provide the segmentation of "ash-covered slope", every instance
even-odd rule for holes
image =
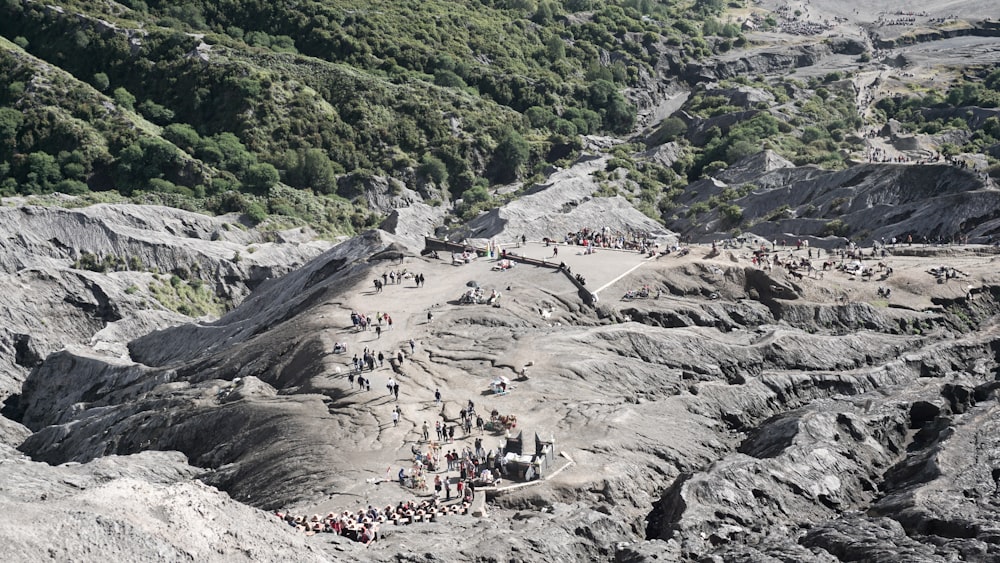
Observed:
[[[148,365],[108,360],[69,350],[50,357],[29,376],[15,415],[34,432],[20,448],[36,459],[57,463],[153,450],[178,450],[204,471],[199,478],[254,506],[314,512],[399,501],[418,493],[381,480],[386,470],[410,463],[410,447],[422,447],[420,424],[442,416],[453,422],[464,402],[517,415],[520,429],[555,438],[566,469],[550,480],[492,498],[488,519],[385,528],[386,536],[365,552],[372,560],[393,560],[427,550],[445,559],[562,560],[743,559],[833,560],[847,552],[893,559],[997,553],[988,528],[993,515],[983,479],[992,476],[989,460],[963,465],[966,453],[981,461],[999,454],[991,441],[973,437],[988,431],[997,363],[992,325],[1000,308],[995,270],[977,254],[946,258],[968,277],[955,284],[937,284],[925,269],[945,258],[894,257],[894,309],[877,303],[870,282],[837,277],[797,279],[778,271],[760,271],[738,255],[707,257],[708,249],[652,261],[606,290],[599,309],[587,307],[561,273],[523,265],[504,273],[479,260],[465,266],[402,255],[391,237],[375,232],[326,252],[300,271],[262,285],[244,304],[215,323],[166,330],[132,342],[133,358],[149,357]],[[406,356],[368,373],[374,391],[360,392],[345,377],[349,356],[365,347]],[[457,304],[469,280],[504,292],[503,308]],[[350,311],[391,313],[393,330],[355,332],[350,325]],[[410,280],[375,293],[371,280],[390,269],[424,273],[429,283],[418,289]],[[618,302],[608,296],[640,284],[662,289],[663,298]],[[508,397],[483,394],[492,377],[524,375]],[[379,390],[391,375],[404,386],[398,401]],[[934,494],[972,499],[949,506],[932,499]],[[858,528],[863,544],[844,544],[847,528]],[[348,355],[330,354],[334,341],[348,343]],[[397,426],[387,420],[396,404],[403,414]],[[501,437],[485,434],[486,446],[497,447]],[[434,389],[443,390],[444,405],[434,404]],[[474,549],[462,540],[472,535],[482,540]],[[476,438],[460,434],[456,449]],[[977,286],[973,301],[963,288]],[[323,534],[308,541],[324,547]]]
[[[599,229],[607,227],[612,231],[627,231],[647,232],[666,241],[677,239],[657,222],[640,212],[622,197],[598,197],[594,194],[601,188],[592,173],[605,170],[609,157],[601,155],[590,155],[581,158],[569,168],[557,171],[548,177],[546,183],[534,186],[512,202],[484,213],[453,234],[452,238],[495,239],[501,243],[509,243],[524,237],[530,240],[540,240],[547,238],[562,240],[566,233],[578,231],[582,228]]]
[[[0,208],[0,276],[6,289],[0,296],[0,314],[5,319],[0,330],[0,398],[17,392],[27,372],[51,353],[67,345],[86,346],[117,357],[128,354],[124,342],[141,334],[189,320],[200,305],[221,309],[240,300],[263,281],[295,269],[330,246],[329,242],[310,240],[309,233],[288,233],[274,238],[241,225],[236,216],[212,217],[165,207],[116,204],[70,209],[21,205]],[[189,302],[193,298],[202,300],[201,304]]]
[[[289,559],[300,561],[327,561],[328,556],[289,528],[274,526],[273,518],[229,498],[195,479],[199,470],[186,464],[183,457],[175,452],[149,452],[127,457],[109,456],[88,464],[53,467],[27,460],[18,453],[0,445],[0,477],[3,483],[0,506],[6,516],[0,522],[0,536],[5,548],[4,560],[20,562],[38,560],[42,557],[80,561],[134,561],[203,560],[250,561]]]
[[[740,224],[749,232],[771,239],[838,236],[866,243],[895,237],[901,241],[911,234],[915,240],[951,240],[964,235],[971,241],[984,243],[993,239],[1000,230],[1000,192],[992,182],[972,171],[943,164],[913,165],[861,164],[836,172],[811,167],[775,166],[781,162],[765,152],[751,157],[718,174],[716,179],[703,180],[690,185],[681,200],[684,208],[720,195],[727,189],[743,194],[730,201],[742,209]],[[729,217],[713,211],[701,217],[697,223],[683,218],[668,224],[678,232],[707,240],[718,238],[717,234],[735,226]],[[829,244],[840,244],[841,237]]]
[[[66,350],[51,356],[33,372],[16,403],[17,417],[35,432],[22,447],[35,453],[34,458],[52,462],[83,461],[111,453],[132,453],[151,448],[182,450],[195,465],[221,470],[207,480],[220,484],[243,501],[279,506],[307,493],[317,467],[336,467],[337,447],[309,447],[322,443],[331,423],[351,426],[353,422],[331,420],[327,413],[342,402],[341,392],[314,394],[315,379],[325,377],[324,357],[331,346],[316,326],[325,316],[316,312],[333,307],[331,302],[358,283],[357,270],[382,255],[395,264],[400,248],[373,232],[340,245],[287,276],[263,285],[236,310],[209,324],[187,324],[151,334],[130,343],[133,361],[110,361],[82,350]],[[303,423],[319,413],[327,414],[313,423]],[[116,436],[109,442],[105,429]],[[43,403],[59,403],[56,409]]]

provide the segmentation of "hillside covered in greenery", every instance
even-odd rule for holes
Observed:
[[[327,232],[349,232],[372,225],[377,219],[346,186],[377,176],[391,177],[437,201],[451,201],[467,193],[471,202],[489,186],[533,175],[549,163],[575,154],[582,134],[628,134],[636,124],[636,109],[624,94],[653,76],[660,44],[682,47],[693,57],[710,54],[701,22],[725,7],[721,1],[579,0],[343,1],[266,2],[251,0],[169,2],[132,0],[117,3],[77,0],[45,4],[23,0],[3,0],[0,15],[0,193],[7,195],[57,192],[128,198],[214,212],[243,211],[258,222],[272,215],[286,223],[309,222]]]

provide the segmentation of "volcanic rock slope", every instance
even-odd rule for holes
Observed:
[[[424,421],[455,421],[458,409],[472,399],[480,411],[517,415],[521,431],[556,441],[558,474],[533,486],[490,494],[488,518],[455,517],[443,522],[384,528],[385,538],[368,548],[318,535],[304,541],[312,549],[385,561],[432,555],[443,560],[774,560],[923,560],[996,557],[995,407],[997,282],[991,249],[895,248],[889,302],[875,295],[876,284],[834,271],[805,279],[752,267],[748,249],[719,254],[701,246],[686,256],[647,261],[629,276],[602,290],[598,308],[588,306],[561,272],[522,264],[500,272],[485,258],[463,265],[411,255],[389,235],[374,231],[329,250],[299,270],[262,284],[249,299],[217,321],[162,330],[130,342],[131,360],[110,360],[81,348],[69,348],[45,358],[4,411],[32,431],[18,449],[38,461],[92,465],[109,456],[127,456],[149,450],[180,451],[192,466],[170,474],[197,478],[252,506],[310,514],[398,502],[417,494],[383,477],[407,465]],[[288,545],[303,541],[292,529],[257,518],[201,522],[212,533],[279,534]],[[393,359],[371,373],[372,391],[360,392],[347,378],[349,357],[368,346]],[[457,303],[470,281],[503,294],[501,308]],[[408,279],[376,293],[372,279],[394,270],[425,274],[428,283],[419,289]],[[350,312],[392,315],[392,330],[356,332]],[[617,301],[624,291],[646,285],[663,293],[659,298]],[[511,394],[493,397],[486,389],[501,374],[515,382]],[[940,283],[927,270],[931,264],[953,267],[961,277]],[[390,376],[402,385],[398,402],[382,390]],[[503,436],[485,434],[485,447],[497,448]],[[402,420],[394,427],[388,415],[399,404]],[[332,354],[334,342],[347,343],[348,354]],[[145,519],[145,500],[130,518]],[[434,390],[442,390],[443,405],[434,404]],[[68,546],[62,553],[87,557]],[[458,448],[472,442],[461,433]]]

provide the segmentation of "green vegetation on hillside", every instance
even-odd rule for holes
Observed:
[[[392,177],[440,202],[479,194],[487,186],[530,176],[575,147],[578,134],[631,132],[637,111],[624,92],[650,81],[663,44],[683,48],[686,57],[696,59],[739,37],[737,31],[711,18],[727,6],[719,0],[656,1],[648,0],[428,0],[356,2],[329,0],[288,3],[241,0],[168,2],[127,0],[120,4],[81,0],[43,4],[21,0],[2,0],[0,8],[0,158],[0,195],[115,191],[128,197],[212,212],[240,211],[260,220],[279,214],[283,222],[308,221],[324,232],[349,232],[372,225],[377,219],[354,190],[343,189],[376,176]],[[307,194],[292,198],[284,185]]]
[[[1000,70],[992,68],[980,69],[966,69],[962,77],[943,94],[936,91],[882,99],[876,105],[883,120],[894,119],[907,132],[940,135],[942,139],[951,139],[955,142],[941,142],[940,153],[947,158],[961,153],[986,154],[990,164],[989,172],[993,177],[1000,178],[1000,136]]]

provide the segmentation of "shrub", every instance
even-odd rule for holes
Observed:
[[[422,159],[421,165],[418,169],[418,174],[426,180],[432,182],[438,186],[443,186],[446,184],[448,177],[447,167],[442,160],[430,154],[425,154]]]
[[[128,110],[133,110],[136,99],[129,91],[122,87],[114,89],[113,98],[115,100],[116,104]]]
[[[849,225],[839,219],[835,219],[826,223],[820,233],[820,236],[830,236],[847,237],[850,233],[850,229]]]

